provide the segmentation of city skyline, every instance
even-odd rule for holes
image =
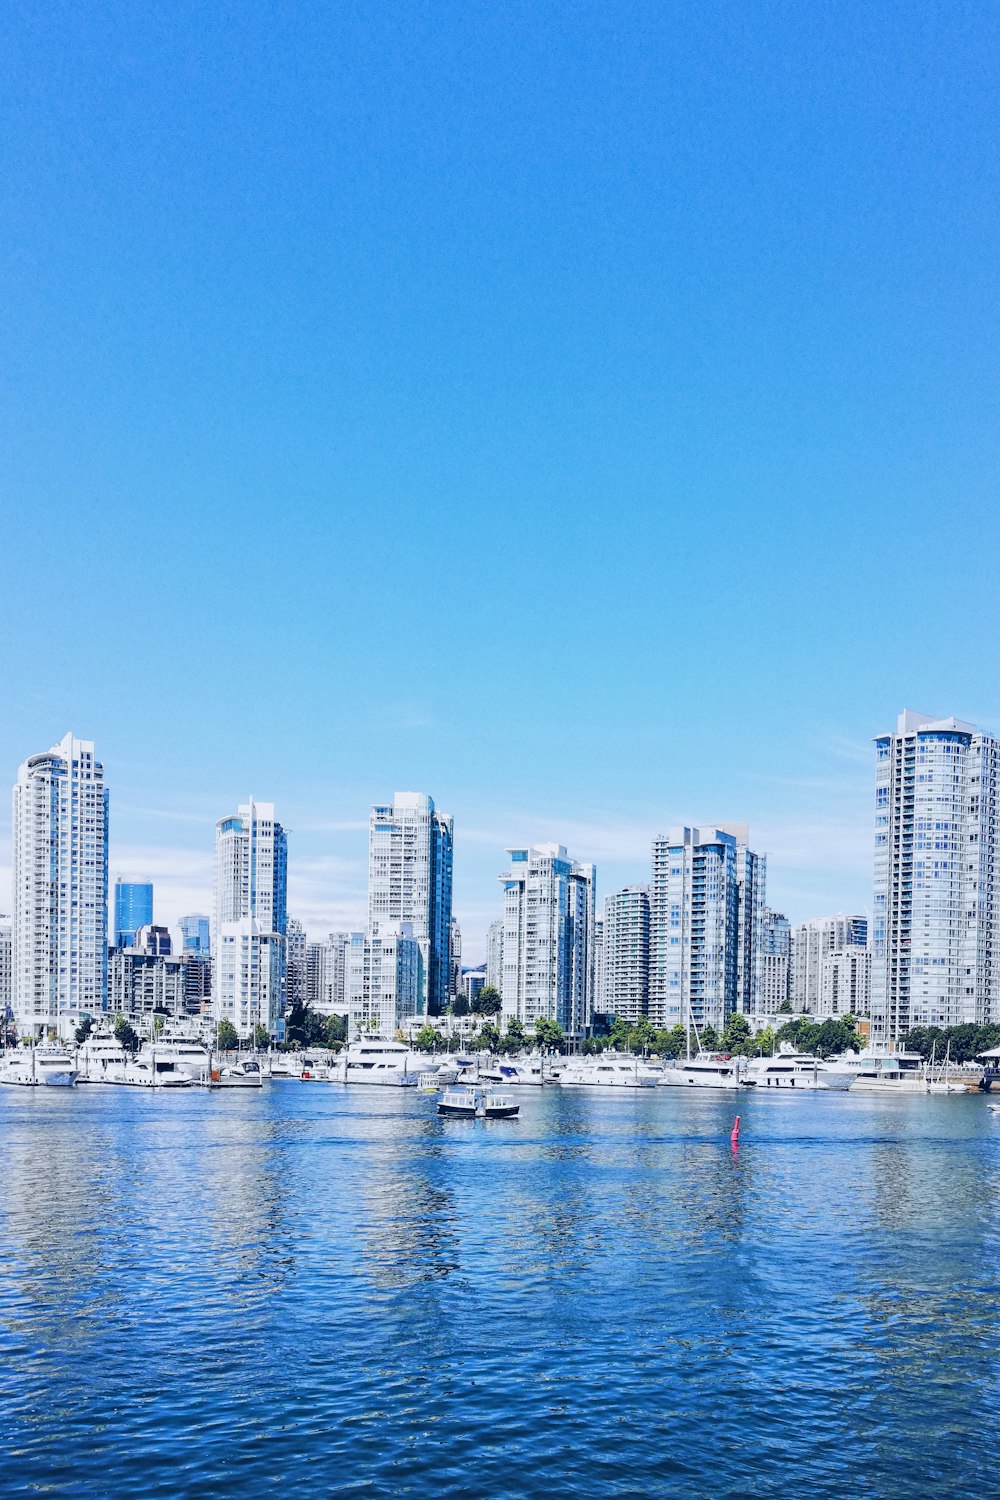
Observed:
[[[792,810],[771,819],[749,817],[755,847],[768,858],[768,901],[794,924],[834,911],[859,910],[871,915],[873,881],[871,818],[876,734],[866,746],[839,737],[825,746],[827,776],[788,778]],[[616,819],[607,812],[588,821],[576,814],[512,813],[506,819],[498,808],[494,828],[468,825],[460,813],[456,818],[455,913],[463,927],[466,965],[486,961],[486,931],[497,914],[496,882],[512,839],[509,829],[539,828],[553,837],[526,837],[524,843],[564,842],[597,865],[598,908],[610,892],[648,880],[651,842],[678,823],[698,823],[687,813],[655,821],[637,816]],[[139,868],[155,887],[155,919],[177,933],[182,916],[212,910],[214,830],[220,805],[237,801],[235,794],[198,793],[200,803],[213,799],[213,813],[206,823],[193,811],[159,809],[151,813],[123,800],[113,766],[102,750],[111,792],[109,886]],[[300,820],[282,790],[275,790],[290,837],[287,907],[314,941],[333,931],[363,931],[368,919],[368,844],[372,796],[354,817],[317,818],[315,806]],[[9,834],[0,843],[0,912],[10,910]],[[149,842],[126,844],[118,831],[122,824],[149,829]],[[726,821],[708,818],[703,826]],[[343,801],[335,811],[350,812]],[[895,722],[895,710],[882,723]]]

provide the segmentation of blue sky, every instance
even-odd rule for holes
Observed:
[[[209,900],[213,822],[250,793],[275,802],[290,831],[290,898],[314,935],[361,917],[367,810],[398,788],[428,790],[456,818],[456,907],[477,958],[507,844],[556,838],[597,865],[601,890],[643,875],[651,834],[678,821],[745,820],[770,859],[770,899],[797,918],[870,900],[870,739],[906,704],[1000,728],[994,598],[998,532],[997,98],[1000,12],[983,4],[585,4],[55,5],[8,6],[0,23],[0,224],[4,243],[0,393],[0,779],[69,730],[97,741],[112,792],[112,868],[152,873],[162,920]],[[9,815],[3,805],[0,866],[9,865]]]

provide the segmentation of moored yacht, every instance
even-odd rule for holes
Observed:
[[[416,1087],[422,1067],[420,1055],[412,1052],[404,1043],[374,1038],[369,1038],[351,1043],[340,1056],[330,1075],[335,1081],[383,1086]]]
[[[559,1083],[565,1087],[631,1088],[656,1088],[660,1074],[639,1058],[622,1056],[611,1053],[604,1053],[597,1056],[575,1058],[565,1064],[560,1072]]]
[[[797,1052],[789,1043],[782,1043],[779,1051],[775,1056],[751,1059],[744,1080],[746,1084],[763,1088],[791,1088],[800,1090],[822,1090],[845,1091],[851,1087],[851,1075],[813,1056]]]
[[[76,1058],[80,1083],[112,1083],[128,1062],[128,1056],[118,1039],[109,1033],[91,1033],[79,1047]]]
[[[154,1043],[146,1044],[139,1053],[139,1060],[152,1060],[154,1054],[158,1074],[166,1071],[164,1064],[172,1063],[177,1070],[186,1074],[194,1084],[209,1084],[212,1066],[211,1055],[207,1047],[195,1038],[172,1036],[168,1035],[157,1039]]]
[[[858,1054],[848,1053],[830,1060],[830,1066],[849,1075],[851,1092],[888,1092],[918,1094],[928,1094],[927,1066],[921,1054],[913,1052],[888,1053],[864,1051]]]
[[[734,1090],[741,1086],[745,1075],[746,1059],[719,1053],[708,1053],[700,1052],[696,1057],[667,1064],[658,1080],[660,1086],[675,1086]]]
[[[0,1083],[17,1086],[74,1086],[77,1080],[78,1071],[69,1053],[56,1048],[43,1048],[29,1047],[7,1053],[0,1064]]]

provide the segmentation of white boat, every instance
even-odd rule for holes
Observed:
[[[329,1075],[338,1081],[379,1086],[416,1087],[422,1067],[420,1053],[414,1053],[403,1043],[373,1038],[355,1042],[348,1046],[338,1059],[338,1064]]]
[[[271,1064],[270,1077],[275,1081],[325,1081],[336,1076],[336,1061],[332,1067],[325,1056],[301,1052],[290,1052],[273,1056]]]
[[[634,1057],[617,1056],[612,1053],[605,1053],[598,1056],[575,1058],[567,1062],[560,1072],[559,1083],[564,1087],[617,1088],[655,1088],[659,1082],[660,1074],[641,1059]]]
[[[128,1055],[117,1038],[108,1033],[91,1033],[77,1050],[76,1060],[79,1071],[78,1081],[82,1084],[86,1083],[103,1084],[115,1081],[116,1075],[122,1071],[128,1062]]]
[[[172,1036],[165,1036],[143,1047],[138,1056],[140,1061],[155,1058],[158,1072],[170,1071],[163,1066],[169,1062],[190,1078],[193,1083],[205,1085],[209,1084],[212,1067],[211,1052],[197,1039]]]
[[[174,1058],[161,1057],[155,1049],[144,1050],[135,1059],[127,1062],[123,1068],[108,1078],[108,1082],[121,1086],[149,1088],[162,1087],[176,1088],[193,1086],[194,1081],[190,1073],[180,1066]]]
[[[734,1090],[740,1088],[746,1071],[746,1060],[740,1057],[730,1057],[723,1054],[699,1053],[696,1057],[667,1064],[658,1080],[660,1086],[672,1086]]]
[[[232,1088],[262,1088],[264,1079],[263,1071],[259,1061],[254,1058],[247,1058],[231,1064],[224,1064],[211,1070],[209,1087],[213,1089]]]
[[[913,1052],[899,1052],[893,1053],[865,1051],[858,1054],[845,1054],[830,1061],[831,1066],[850,1075],[852,1092],[888,1092],[926,1095],[928,1091],[927,1065],[920,1054]]]
[[[7,1053],[0,1065],[0,1083],[15,1086],[73,1086],[77,1083],[78,1071],[70,1054],[59,1049],[29,1047]]]
[[[745,1084],[762,1088],[779,1088],[805,1090],[847,1091],[851,1085],[851,1076],[842,1070],[831,1067],[817,1057],[797,1052],[793,1046],[786,1042],[781,1044],[779,1052],[772,1057],[756,1058],[750,1061],[744,1079]]]

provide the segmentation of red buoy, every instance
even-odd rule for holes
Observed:
[[[740,1131],[740,1117],[738,1114],[735,1119],[731,1133],[731,1142],[734,1146],[738,1144]]]

